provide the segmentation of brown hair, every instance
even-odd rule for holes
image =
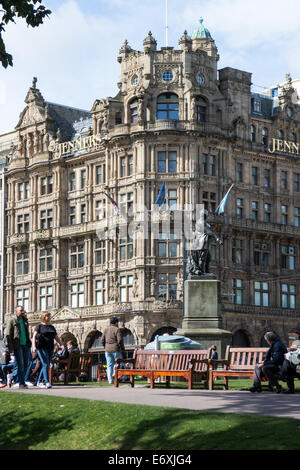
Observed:
[[[43,322],[45,321],[45,317],[47,316],[51,317],[51,313],[47,311],[43,311],[41,314],[40,320]]]

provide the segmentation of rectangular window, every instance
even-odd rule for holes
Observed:
[[[232,243],[233,244],[232,249],[232,259],[233,263],[243,264],[243,240],[238,239],[234,239]]]
[[[120,279],[120,302],[130,302],[132,299],[132,297],[133,275],[130,275],[126,276],[121,276]]]
[[[232,303],[238,305],[242,305],[243,303],[243,281],[240,279],[232,279]]]
[[[290,246],[281,246],[281,267],[285,269],[294,270],[295,268],[295,258],[296,254],[295,252],[295,248]]]
[[[264,187],[270,187],[271,181],[271,174],[269,169],[265,169],[264,172]]]
[[[281,205],[281,224],[286,225],[288,224],[288,206],[286,205]]]
[[[44,287],[40,287],[40,311],[45,311],[49,309],[47,308],[53,307],[53,287],[51,286],[42,286]]]
[[[53,267],[53,249],[51,248],[47,248],[45,249],[41,249],[40,252],[40,272],[43,272],[52,271]]]
[[[29,182],[18,183],[18,200],[25,200],[29,198],[30,187]]]
[[[43,229],[48,229],[52,227],[53,227],[53,210],[51,209],[47,209],[49,210],[42,210],[40,213],[40,228]]]
[[[76,176],[74,171],[72,171],[69,176],[69,187],[70,191],[74,191],[76,188]]]
[[[288,175],[287,171],[281,171],[281,189],[286,190],[288,187]]]
[[[267,282],[259,282],[255,281],[254,284],[254,304],[257,306],[262,306],[266,307],[269,306],[269,283]]]
[[[203,192],[202,193],[202,203],[204,204],[204,208],[210,212],[215,212],[216,208],[216,193],[214,193],[205,191]],[[201,197],[200,195],[200,199],[201,201]]]
[[[264,206],[264,222],[270,222],[271,220],[271,204],[267,203],[265,203]]]
[[[257,186],[258,184],[258,167],[252,167],[252,185]]]
[[[41,182],[40,191],[41,195],[51,194],[53,191],[53,178],[50,174],[50,176],[44,177],[41,178]]]
[[[128,176],[129,176],[133,175],[134,171],[133,159],[133,155],[129,155],[128,158]]]
[[[86,170],[81,170],[80,175],[80,185],[81,189],[84,189],[86,185]]]
[[[258,220],[258,212],[259,206],[257,201],[252,201],[252,220]]]
[[[106,201],[104,200],[98,200],[100,201],[96,201],[96,205],[95,209],[96,213],[96,220],[100,220],[105,219],[106,215]]]
[[[18,276],[23,275],[25,275],[29,273],[29,253],[28,251],[24,251],[24,252],[17,253],[17,274]]]
[[[296,173],[294,173],[293,178],[293,188],[294,192],[299,192],[300,190],[300,174]]]
[[[85,223],[86,221],[86,206],[85,204],[81,204],[80,218],[81,222],[81,223]]]
[[[158,172],[165,173],[167,172],[172,173],[177,172],[177,152],[175,151],[171,151],[169,152],[158,152]]]
[[[102,184],[103,182],[103,169],[102,165],[96,167],[96,184]]]
[[[71,261],[70,265],[72,269],[75,268],[80,268],[84,266],[84,244],[79,244],[77,245],[72,245],[71,247],[70,260]]]
[[[243,219],[243,199],[238,198],[236,201],[236,217],[241,219],[242,217]]]
[[[132,238],[129,236],[125,237],[122,237],[121,236],[119,245],[120,247],[120,260],[125,260],[134,258],[133,257],[133,238]]]
[[[75,206],[71,206],[69,210],[69,221],[70,225],[75,225],[76,223],[76,210]]]
[[[17,216],[17,229],[19,234],[29,233],[29,214],[24,214],[22,215]]]
[[[26,312],[27,311],[28,313],[29,309],[29,289],[25,288],[26,289],[17,289],[16,295],[17,297],[16,302],[17,300],[17,306],[23,306]]]
[[[71,307],[76,308],[85,306],[84,305],[84,283],[73,283],[75,284],[71,284],[70,288],[71,292],[70,297],[71,303]]]
[[[105,263],[106,261],[106,250],[105,241],[102,241],[99,240],[95,241],[95,264],[97,265],[101,265]]]
[[[160,301],[176,300],[177,298],[177,275],[175,274],[169,273],[165,273],[163,274],[159,274],[158,279],[158,297]]]
[[[294,211],[294,226],[296,227],[300,227],[300,208],[296,208],[295,206]]]
[[[120,161],[121,169],[121,177],[125,177],[127,175],[126,168],[126,157],[121,157]]]
[[[104,305],[106,302],[106,280],[97,280],[96,283],[96,305]]]
[[[243,182],[243,164],[241,163],[237,163],[236,166],[236,181],[239,182]]]
[[[296,307],[296,286],[291,284],[281,284],[281,307],[284,308],[288,308],[295,309]]]
[[[169,210],[176,210],[177,204],[177,190],[169,189],[168,192],[168,202]]]

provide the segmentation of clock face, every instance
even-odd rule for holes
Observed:
[[[205,79],[203,75],[204,74],[198,73],[197,72],[196,79],[199,85],[204,85],[205,81]]]
[[[288,117],[292,117],[293,112],[291,108],[289,107],[287,107],[286,112]]]

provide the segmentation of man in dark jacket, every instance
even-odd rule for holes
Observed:
[[[255,366],[253,386],[248,391],[255,392],[261,392],[261,378],[265,377],[268,379],[270,387],[276,387],[276,392],[281,394],[282,388],[278,381],[278,375],[285,358],[284,354],[287,353],[287,349],[285,345],[281,342],[277,335],[273,332],[267,332],[264,337],[267,342],[271,346],[267,352],[264,362],[260,363]]]
[[[102,337],[102,343],[105,349],[105,354],[107,365],[107,374],[109,384],[113,383],[114,367],[115,359],[122,357],[125,351],[123,340],[122,330],[118,326],[118,318],[113,316],[110,320],[110,326],[107,328],[105,330]]]
[[[25,382],[25,376],[31,357],[31,342],[29,336],[29,328],[25,310],[21,305],[16,310],[16,317],[11,319],[7,324],[5,332],[6,341],[8,346],[9,352],[14,354],[17,367],[17,381],[19,385],[19,388],[28,388]]]

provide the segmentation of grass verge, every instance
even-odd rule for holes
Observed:
[[[41,396],[1,391],[0,396],[0,413],[1,423],[0,450],[207,450],[300,450],[299,438],[300,420],[249,415],[242,415],[211,412],[201,412],[170,408],[122,404],[78,399],[71,399],[52,396]]]

